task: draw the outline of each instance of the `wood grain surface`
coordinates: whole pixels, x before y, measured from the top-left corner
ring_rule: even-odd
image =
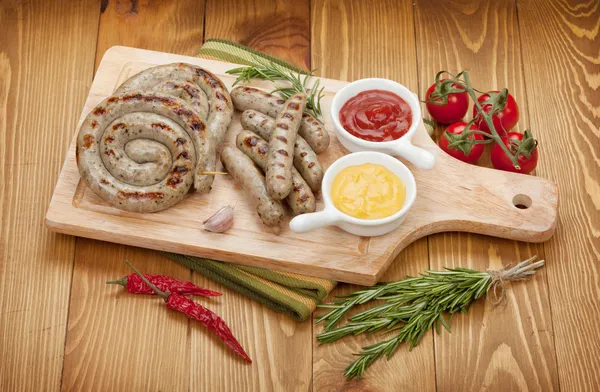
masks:
[[[600,383],[598,355],[599,289],[597,280],[600,251],[600,211],[598,41],[599,1],[520,0],[516,1],[433,0],[353,2],[348,0],[274,1],[158,1],[146,0],[34,1],[0,0],[0,359],[0,390],[212,390],[336,391],[441,390],[530,390],[595,391]],[[126,274],[125,257],[146,271],[190,278],[192,273],[151,251],[53,234],[43,227],[43,217],[94,73],[94,66],[111,45],[129,45],[189,55],[195,54],[204,38],[230,38],[283,58],[299,66],[319,68],[320,75],[348,80],[371,76],[394,77],[422,95],[438,69],[468,69],[480,88],[508,87],[521,105],[520,132],[530,127],[539,140],[541,152],[537,175],[558,182],[561,202],[560,220],[554,238],[539,246],[464,234],[442,234],[418,241],[400,254],[383,279],[397,279],[429,269],[460,265],[483,269],[520,260],[532,254],[544,255],[548,265],[532,282],[511,284],[507,302],[498,308],[478,302],[467,315],[454,318],[452,334],[429,335],[410,353],[403,346],[389,362],[379,361],[363,380],[346,383],[341,374],[356,352],[374,338],[347,338],[332,345],[318,347],[313,336],[322,328],[308,322],[296,323],[195,274],[192,279],[206,287],[225,292],[225,297],[201,301],[223,315],[256,362],[250,366],[242,364],[205,331],[166,309],[157,298],[138,298],[102,282]],[[347,293],[358,286],[342,285],[333,294]]]
[[[548,270],[548,287],[556,350],[556,357],[561,390],[596,390],[600,384],[600,368],[598,329],[600,286],[598,282],[600,251],[600,62],[599,50],[600,6],[598,1],[576,3],[535,1],[518,3],[520,35],[531,127],[535,131],[546,159],[539,166],[537,174],[556,181],[560,184],[561,218],[555,237],[544,245],[545,255],[550,262]],[[545,20],[541,26],[538,20]]]
[[[398,8],[391,2],[386,1],[364,2],[319,0],[312,2],[312,67],[318,69],[321,76],[346,80],[352,80],[367,76],[391,78],[400,82],[413,91],[418,87],[413,16],[409,2]],[[343,375],[345,369],[354,359],[353,354],[359,352],[360,348],[376,342],[377,338],[354,337],[350,336],[328,345],[318,345],[315,338],[313,345],[314,391],[399,391],[404,390],[435,391],[435,363],[432,335],[430,331],[423,338],[421,344],[410,352],[403,346],[389,361],[381,360],[375,363],[362,379],[348,383]],[[429,268],[426,238],[413,243],[397,258],[381,280],[388,281],[399,280],[408,275],[414,275]],[[358,286],[342,285],[333,291],[329,299],[357,290]],[[321,325],[313,326],[313,336],[322,331]],[[383,29],[372,30],[373,25],[387,26]],[[330,46],[329,42],[339,42],[341,45]]]
[[[310,391],[312,382],[312,333],[310,321],[298,323],[284,316],[275,313],[258,303],[222,287],[199,274],[194,273],[194,282],[204,287],[214,288],[224,293],[220,306],[215,308],[241,338],[241,342],[253,360],[251,367],[214,343],[215,339],[207,333],[198,333],[199,328],[195,328],[191,336],[192,361],[190,390],[225,391],[243,390],[248,391]],[[277,1],[275,7],[271,1],[208,1],[206,13],[205,37],[228,39],[243,43],[255,49],[283,58],[300,67],[308,67],[304,62],[309,52],[309,9],[307,3],[299,4],[293,0]]]
[[[532,284],[516,286],[509,294],[509,299],[504,306],[494,308],[481,302],[476,304],[468,315],[459,315],[453,319],[455,328],[451,335],[443,332],[435,340],[437,391],[478,391],[486,388],[508,390],[549,390],[559,389],[554,351],[553,332],[545,271],[541,271]],[[467,69],[475,87],[481,90],[498,90],[505,86],[520,104],[520,120],[517,128],[521,131],[528,129],[528,107],[522,73],[522,65],[515,4],[510,0],[492,1],[440,2],[425,0],[419,2],[415,8],[419,65],[419,91],[422,98],[438,70],[445,69],[455,74]],[[496,269],[506,264],[527,258],[534,254],[544,258],[543,248],[539,246],[534,248],[501,239],[467,234],[450,233],[429,236],[430,267],[437,270],[447,267],[464,266],[479,270]],[[439,37],[445,37],[444,46],[440,44]],[[462,369],[474,369],[466,373]]]
[[[76,125],[79,110],[89,90],[93,71],[94,52],[97,33],[99,9],[89,1],[51,2],[43,1],[1,1],[0,7],[0,331],[0,391],[31,390],[56,390],[60,388],[75,238],[49,232],[44,226],[43,218],[72,134],[71,128]]]

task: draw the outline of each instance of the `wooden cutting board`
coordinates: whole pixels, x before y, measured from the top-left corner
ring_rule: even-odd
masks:
[[[365,285],[375,284],[401,250],[414,241],[429,234],[447,231],[463,231],[531,242],[545,241],[554,233],[557,217],[558,189],[553,182],[538,177],[509,173],[462,163],[441,151],[421,126],[413,141],[436,154],[437,162],[433,170],[425,171],[410,167],[417,181],[417,199],[402,227],[384,236],[371,238],[357,237],[334,227],[303,234],[292,233],[288,227],[289,217],[278,237],[265,227],[247,201],[239,186],[227,175],[217,176],[212,191],[206,195],[191,193],[170,209],[155,214],[141,214],[122,211],[110,206],[88,190],[80,178],[75,160],[75,136],[70,147],[46,216],[46,224],[51,230],[72,235],[125,244],[304,274]],[[224,72],[239,65],[191,57],[124,47],[113,47],[106,52],[98,69],[80,119],[80,124],[90,110],[113,92],[120,83],[141,70],[156,65],[175,62],[186,62],[203,67],[218,75],[229,88],[235,79]],[[325,96],[322,101],[324,123],[333,138],[328,151],[319,156],[324,168],[346,153],[335,137],[328,110],[333,96],[346,82],[321,78],[321,86],[325,86]],[[225,233],[220,234],[203,231],[202,222],[225,204],[236,204],[234,226]],[[236,113],[227,138],[231,142],[240,130],[239,113]],[[272,86],[269,82],[257,81],[252,85],[270,90]],[[323,208],[318,194],[317,211]]]

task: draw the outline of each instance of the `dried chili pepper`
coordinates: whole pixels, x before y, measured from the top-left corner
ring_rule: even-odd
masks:
[[[215,313],[186,297],[178,293],[170,292],[164,292],[160,290],[140,273],[132,264],[127,261],[125,263],[158,295],[165,300],[167,308],[175,310],[184,314],[190,318],[198,321],[214,333],[236,353],[247,361],[251,363],[252,361],[241,345],[233,335],[231,331],[222,318]]]
[[[215,296],[221,296],[221,293],[202,288],[195,285],[191,282],[178,280],[168,276],[149,274],[144,274],[145,277],[160,290],[164,292],[177,293],[181,295]],[[133,273],[118,280],[107,281],[106,284],[118,284],[126,288],[129,293],[140,294],[148,294],[153,295],[156,293],[137,275]]]

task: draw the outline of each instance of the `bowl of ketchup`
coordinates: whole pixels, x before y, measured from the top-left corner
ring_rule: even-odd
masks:
[[[417,167],[423,169],[431,169],[435,163],[435,156],[430,152],[412,144],[412,138],[422,121],[420,105],[417,96],[404,86],[391,80],[377,78],[359,79],[347,85],[336,93],[331,104],[331,117],[339,139],[342,145],[351,152],[368,151],[377,151],[405,159]]]

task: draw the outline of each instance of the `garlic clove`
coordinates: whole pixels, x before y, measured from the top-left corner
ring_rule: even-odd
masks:
[[[227,230],[232,226],[234,214],[234,206],[228,205],[221,208],[214,214],[203,222],[205,230],[212,232],[221,233]]]

